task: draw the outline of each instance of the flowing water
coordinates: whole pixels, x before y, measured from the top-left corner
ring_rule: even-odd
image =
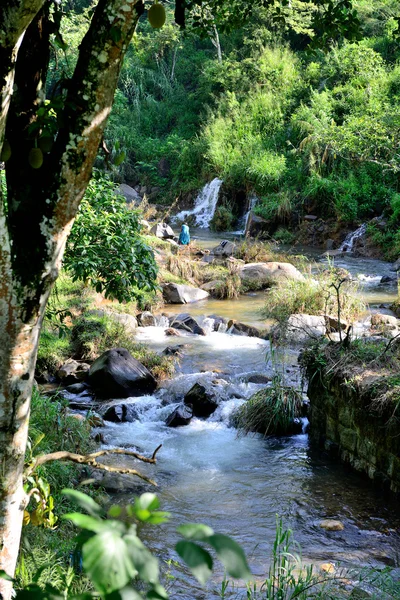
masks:
[[[216,178],[204,186],[204,187],[198,195],[196,199],[194,208],[192,210],[182,211],[176,215],[175,219],[179,221],[183,221],[189,217],[194,217],[195,225],[200,228],[208,228],[211,220],[212,220],[217,205],[220,188],[222,184],[222,180]]]
[[[109,424],[102,430],[106,445],[137,448],[149,454],[161,443],[157,466],[145,465],[142,470],[157,480],[162,509],[172,512],[171,522],[156,528],[144,527],[142,534],[147,543],[163,560],[176,559],[173,548],[178,539],[175,527],[184,522],[206,522],[217,531],[233,536],[245,548],[254,575],[261,581],[266,572],[275,531],[276,514],[283,517],[285,524],[293,529],[296,540],[301,544],[304,561],[313,563],[330,562],[347,565],[397,565],[400,554],[400,510],[394,499],[385,497],[365,478],[311,450],[305,433],[290,437],[264,439],[261,435],[240,438],[230,424],[232,412],[263,385],[248,382],[254,374],[271,376],[277,366],[291,384],[300,386],[296,352],[292,350],[281,356],[272,353],[268,342],[261,339],[230,335],[226,332],[214,331],[212,314],[239,319],[262,328],[263,322],[260,313],[264,292],[244,296],[235,301],[208,300],[183,307],[166,307],[166,313],[188,312],[198,319],[206,330],[207,336],[184,335],[175,338],[165,336],[166,321],[161,319],[157,327],[138,328],[137,339],[158,351],[178,345],[181,356],[174,379],[164,382],[154,395],[129,399],[136,407],[139,419],[133,423]],[[175,429],[165,427],[164,420],[182,401],[185,394],[197,381],[215,392],[220,402],[217,411],[207,420],[193,419],[188,426]],[[378,278],[388,271],[390,266],[380,261],[356,259],[347,256],[336,263],[344,266],[360,279],[364,296],[380,302],[396,293],[390,288],[379,289]],[[203,592],[186,571],[173,563],[171,567],[174,581],[171,598],[218,598],[216,588],[223,575],[219,567],[207,590]],[[326,518],[340,519],[344,525],[344,531],[328,532],[319,527],[320,520]],[[205,231],[199,242],[205,247],[218,244]],[[134,494],[127,491],[116,496],[121,503],[131,501]]]

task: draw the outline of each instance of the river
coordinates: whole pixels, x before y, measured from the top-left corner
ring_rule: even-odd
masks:
[[[283,517],[285,525],[293,529],[295,538],[301,546],[305,562],[353,565],[396,565],[400,554],[400,510],[395,500],[382,494],[364,477],[310,449],[307,434],[278,438],[264,438],[260,435],[239,437],[229,422],[232,411],[263,385],[246,382],[252,373],[271,375],[277,367],[293,385],[300,385],[296,351],[287,351],[284,359],[271,353],[268,341],[213,332],[205,336],[165,337],[165,327],[148,327],[138,329],[137,339],[160,351],[166,347],[180,345],[182,355],[175,379],[163,383],[155,395],[129,399],[135,404],[140,418],[132,423],[107,425],[102,431],[107,446],[137,447],[149,454],[161,443],[157,464],[143,469],[157,480],[162,509],[172,512],[170,522],[159,527],[143,527],[142,534],[149,545],[163,560],[177,559],[173,548],[178,539],[175,527],[184,522],[204,522],[219,532],[233,536],[245,549],[254,575],[261,581],[266,572],[275,531],[276,515]],[[246,295],[234,301],[209,300],[182,307],[166,307],[167,314],[186,311],[200,319],[212,314],[235,318],[260,327],[263,323],[260,312],[264,297],[262,292]],[[193,419],[188,426],[175,429],[166,428],[164,421],[196,381],[212,387],[221,399],[219,409],[207,420]],[[366,300],[377,305],[395,298],[397,289],[378,285],[378,277],[389,272],[390,264],[349,257],[335,261],[360,279],[360,292]],[[202,590],[186,571],[173,563],[171,569],[173,576],[171,598],[218,598],[217,588],[223,574],[219,567],[206,592]],[[339,519],[344,523],[344,531],[328,532],[320,528],[319,521],[326,518]],[[197,241],[205,247],[215,246],[216,239],[208,235]],[[126,503],[132,501],[132,492],[116,495],[117,502]],[[312,265],[316,260],[315,253],[309,252]]]

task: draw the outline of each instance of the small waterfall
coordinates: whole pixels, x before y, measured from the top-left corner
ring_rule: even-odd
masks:
[[[366,232],[367,228],[367,224],[363,223],[358,229],[353,232],[348,234],[338,250],[342,252],[353,252],[353,247],[355,240],[360,238],[364,236]]]
[[[258,201],[258,197],[254,195],[253,195],[249,197],[248,202],[248,209],[241,219],[240,222],[240,229],[234,232],[233,233],[237,235],[244,235],[246,232],[247,227],[250,215],[254,207]]]
[[[156,318],[157,324],[158,327],[167,328],[169,327],[169,321],[168,317],[162,315]]]
[[[216,178],[204,186],[204,187],[198,195],[196,199],[194,208],[192,210],[182,211],[176,215],[175,219],[178,220],[183,221],[190,216],[195,216],[195,226],[202,228],[208,228],[210,222],[214,215],[218,200],[220,188],[223,180]]]

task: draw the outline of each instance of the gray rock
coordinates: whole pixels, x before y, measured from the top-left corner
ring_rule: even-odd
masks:
[[[78,382],[80,383],[75,383],[67,386],[66,389],[69,393],[76,394],[80,394],[88,389],[88,385],[87,384],[83,382]]]
[[[156,326],[157,322],[155,317],[151,312],[147,311],[144,311],[136,316],[139,324],[143,327],[152,326]]]
[[[213,315],[208,315],[208,318],[214,320],[214,331],[218,331],[220,326],[221,325],[229,323],[227,322],[229,321],[225,318],[221,317],[217,315],[211,314]]]
[[[394,276],[386,275],[382,277],[380,281],[381,284],[385,284],[390,283],[397,284],[398,278],[397,280],[397,276]]]
[[[182,313],[177,315],[176,315],[170,324],[171,328],[186,331],[186,332],[198,335],[206,335],[204,330],[190,314],[186,313]]]
[[[247,220],[245,233],[246,237],[252,237],[261,236],[270,232],[273,227],[273,223],[251,212]]]
[[[244,377],[244,381],[248,383],[259,384],[266,384],[272,381],[271,377],[266,375],[257,373],[254,373]]]
[[[125,348],[116,348],[104,352],[91,366],[88,377],[88,382],[95,392],[97,397],[103,399],[124,398],[146,394],[150,394],[156,389],[157,385],[156,381],[152,375],[145,366],[131,356],[131,354]]]
[[[187,285],[182,284],[168,283],[163,286],[163,295],[165,303],[178,304],[186,304],[199,301],[205,299],[209,296],[209,293],[202,289]]]
[[[268,287],[278,283],[283,280],[289,280],[304,281],[304,277],[291,263],[271,262],[267,262],[265,263],[250,263],[243,266],[239,272],[240,277],[244,283],[255,283]]]
[[[212,250],[212,254],[215,256],[222,257],[227,257],[231,256],[235,253],[236,245],[236,244],[232,242],[227,240],[222,240],[219,245]]]
[[[124,183],[121,183],[117,191],[122,195],[125,197],[127,204],[133,204],[138,205],[141,203],[142,199],[140,195],[135,189],[128,185]]]
[[[138,415],[137,411],[133,405],[125,404],[114,404],[105,408],[107,409],[102,414],[103,419],[107,421],[120,423],[121,422],[132,422],[138,420]]]
[[[325,317],[323,316],[300,314],[294,314],[289,317],[285,333],[288,339],[293,342],[302,342],[317,338],[326,335],[326,330]],[[279,327],[277,327],[272,329],[272,334],[273,336],[280,333]]]
[[[171,227],[166,223],[157,223],[151,228],[150,233],[161,239],[173,239],[175,236],[175,234]]]
[[[192,406],[193,416],[200,418],[206,418],[213,414],[218,406],[218,402],[216,400],[214,395],[208,392],[204,386],[196,382],[185,396],[184,401],[185,405]]]
[[[220,288],[223,284],[223,280],[215,280],[202,284],[201,289],[206,291],[212,294],[214,292]]]
[[[62,381],[63,385],[68,385],[80,382],[86,379],[88,370],[90,366],[86,363],[81,363],[72,359],[68,359],[56,373],[58,379]]]
[[[164,423],[169,427],[176,427],[185,426],[189,424],[192,418],[193,414],[189,408],[185,406],[180,406],[173,411],[167,418]]]
[[[393,264],[391,270],[396,272],[400,270],[400,258],[398,258]]]
[[[228,332],[234,335],[242,335],[252,337],[260,337],[260,333],[258,329],[252,326],[247,325],[238,321],[230,319],[227,324]]]

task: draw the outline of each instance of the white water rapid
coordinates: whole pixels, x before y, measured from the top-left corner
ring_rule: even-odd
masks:
[[[211,220],[214,215],[218,200],[220,188],[222,184],[222,180],[215,177],[212,181],[205,185],[198,195],[196,199],[194,208],[192,210],[182,211],[176,215],[175,220],[183,221],[190,216],[195,216],[195,226],[202,228],[208,228]]]
[[[344,252],[353,252],[353,247],[355,240],[359,239],[365,235],[367,227],[367,224],[363,223],[358,229],[353,232],[349,233],[346,237],[344,241],[341,245],[338,250]]]

